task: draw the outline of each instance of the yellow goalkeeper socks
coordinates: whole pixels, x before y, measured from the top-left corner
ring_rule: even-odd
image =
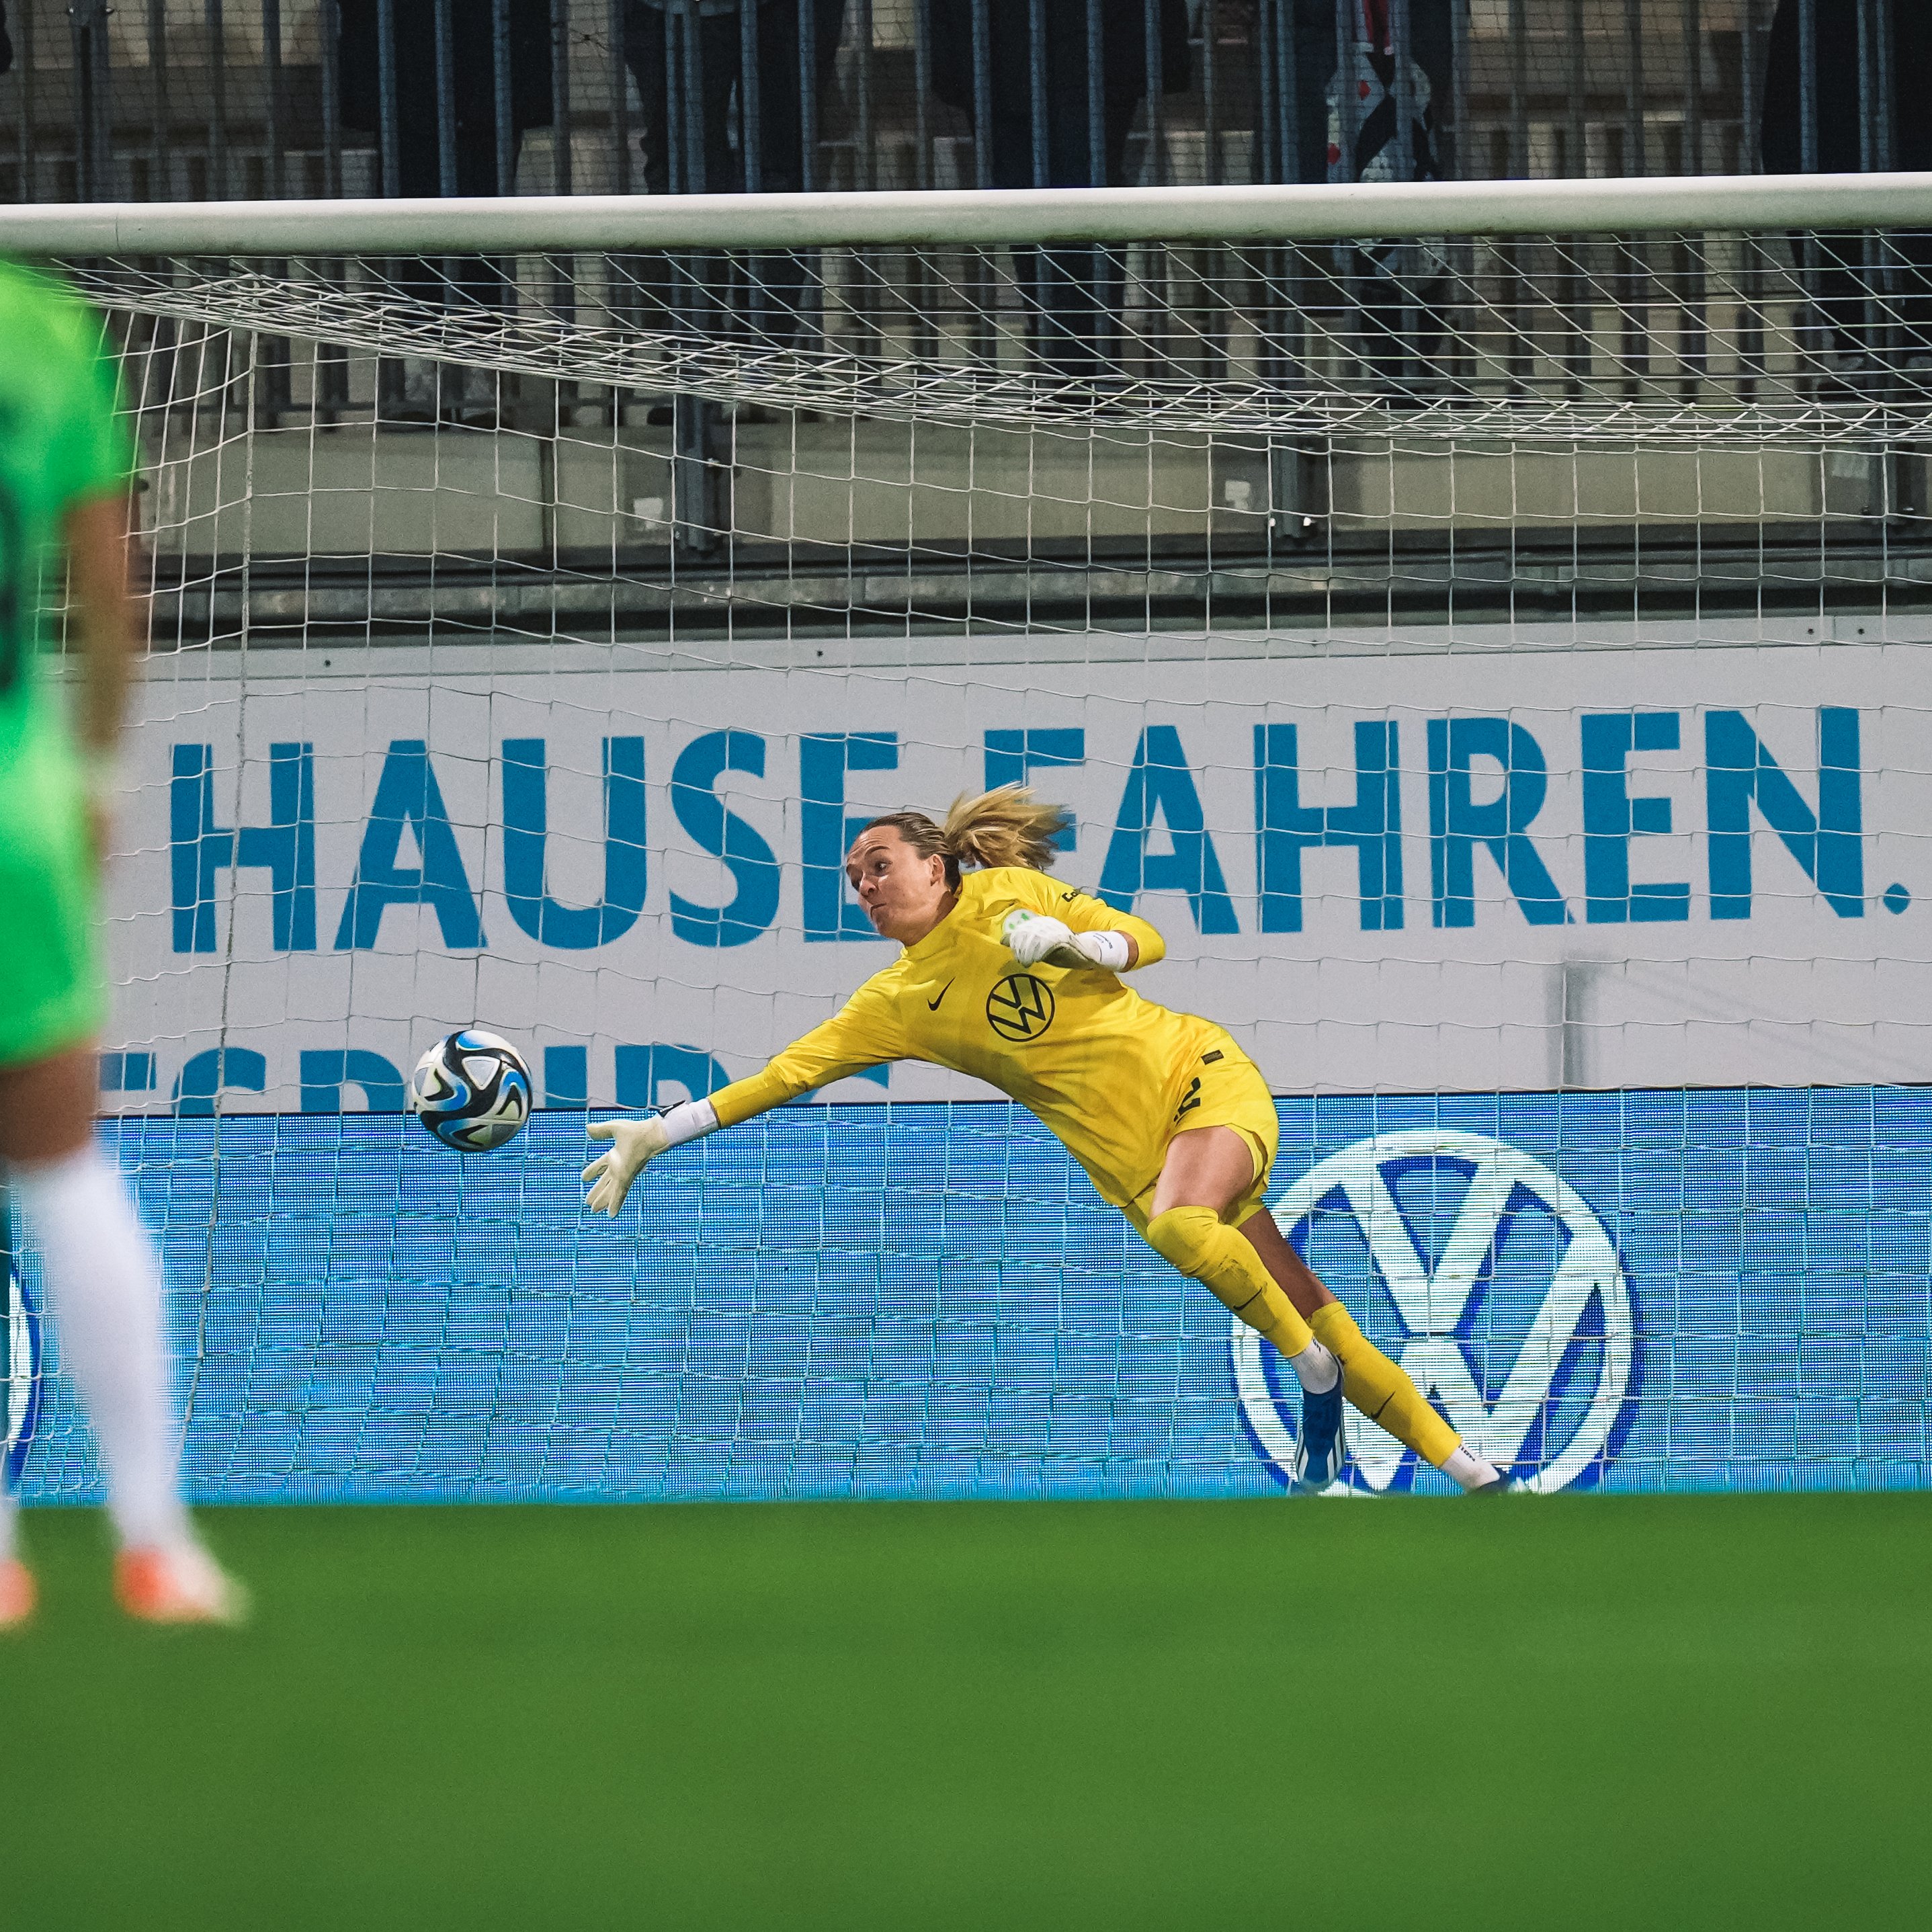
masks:
[[[1460,1439],[1455,1430],[1430,1406],[1408,1374],[1365,1338],[1346,1308],[1337,1301],[1318,1310],[1310,1324],[1314,1334],[1330,1349],[1342,1364],[1344,1394],[1358,1409],[1435,1466],[1440,1468],[1458,1447]]]
[[[1149,1244],[1182,1274],[1202,1282],[1235,1314],[1274,1344],[1309,1386],[1307,1369],[1318,1389],[1334,1386],[1323,1348],[1313,1361],[1300,1360],[1316,1342],[1310,1327],[1265,1268],[1252,1246],[1236,1229],[1224,1226],[1214,1210],[1202,1205],[1170,1208],[1148,1222],[1144,1234]]]

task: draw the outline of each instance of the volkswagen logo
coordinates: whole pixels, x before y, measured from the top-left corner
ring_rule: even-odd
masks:
[[[41,1326],[38,1310],[29,1299],[13,1255],[0,1256],[0,1289],[4,1291],[4,1310],[0,1310],[0,1415],[4,1415],[4,1442],[0,1442],[0,1482],[9,1491],[16,1489],[33,1433],[40,1402]]]
[[[1480,1135],[1431,1128],[1375,1136],[1327,1157],[1286,1189],[1274,1204],[1280,1226],[1374,1335],[1399,1329],[1400,1340],[1384,1345],[1472,1447],[1532,1491],[1550,1492],[1600,1476],[1619,1448],[1634,1394],[1638,1319],[1631,1286],[1608,1228],[1587,1202],[1550,1168],[1519,1148]],[[1236,1320],[1232,1336],[1234,1372],[1241,1412],[1263,1455],[1285,1476],[1291,1468],[1300,1392],[1255,1331]],[[1414,1459],[1392,1437],[1351,1411],[1349,1486],[1376,1492],[1408,1486]]]
[[[1042,1034],[1052,1024],[1055,1010],[1053,992],[1042,980],[1029,974],[1015,974],[1001,980],[988,994],[986,1016],[994,1031],[1003,1037],[1018,1041],[1030,1040]]]

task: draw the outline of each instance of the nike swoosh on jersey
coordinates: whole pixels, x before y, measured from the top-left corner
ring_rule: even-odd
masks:
[[[946,995],[954,982],[950,981],[937,998],[928,1001],[928,1011],[936,1011]]]

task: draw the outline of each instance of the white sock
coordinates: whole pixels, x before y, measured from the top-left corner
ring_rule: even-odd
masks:
[[[1306,1349],[1288,1359],[1305,1393],[1322,1394],[1333,1390],[1342,1373],[1339,1360],[1320,1340],[1312,1340]]]
[[[17,1504],[14,1496],[0,1489],[0,1562],[3,1562],[16,1554],[16,1527]]]
[[[46,1305],[65,1366],[78,1388],[101,1450],[110,1489],[109,1512],[122,1545],[180,1547],[193,1541],[178,1482],[174,1426],[162,1331],[160,1270],[151,1240],[137,1219],[124,1180],[95,1145],[55,1162],[14,1165],[10,1174],[14,1195],[43,1256]]]
[[[1443,1472],[1457,1482],[1466,1492],[1499,1480],[1500,1473],[1491,1462],[1470,1451],[1466,1446],[1459,1444],[1441,1466]]]

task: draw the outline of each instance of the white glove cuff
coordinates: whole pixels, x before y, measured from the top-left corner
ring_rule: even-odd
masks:
[[[1118,973],[1128,969],[1130,962],[1130,950],[1127,936],[1116,932],[1096,932],[1079,934],[1074,942],[1078,950],[1096,966]]]
[[[666,1147],[675,1147],[709,1134],[718,1129],[719,1124],[712,1102],[709,1099],[680,1103],[671,1108],[659,1117],[666,1133]]]

